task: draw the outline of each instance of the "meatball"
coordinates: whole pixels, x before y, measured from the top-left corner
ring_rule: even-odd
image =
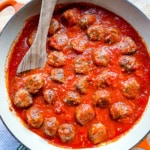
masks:
[[[127,98],[131,98],[132,99],[136,98],[136,97],[139,93],[140,89],[140,86],[138,82],[133,78],[129,78],[129,79],[123,82],[122,83],[122,89],[123,95],[127,97]]]
[[[33,100],[32,97],[28,91],[29,90],[27,90],[23,88],[21,89],[20,89],[16,92],[14,97],[13,102],[17,107],[22,108],[26,108],[32,105],[33,104]]]
[[[90,40],[94,41],[101,40],[104,38],[106,30],[105,29],[102,25],[96,25],[98,24],[94,25],[91,25],[87,30],[87,34]]]
[[[51,137],[54,137],[57,133],[57,131],[59,127],[59,123],[56,117],[53,117],[49,118],[45,118],[43,125],[43,130],[45,134]]]
[[[137,51],[137,47],[135,43],[132,39],[133,38],[129,37],[125,36],[127,37],[123,37],[121,41],[118,45],[118,47],[120,50],[122,54],[132,54],[136,52]]]
[[[53,36],[49,38],[49,46],[52,47],[57,50],[61,50],[59,51],[63,50],[64,47],[67,46],[68,42],[68,38],[66,34],[64,33],[58,33],[57,31],[57,33],[53,35]]]
[[[34,107],[30,107],[26,112],[26,115],[27,121],[30,126],[34,128],[40,128],[43,123],[44,118],[43,115],[42,111],[35,106],[32,106]]]
[[[82,94],[86,94],[88,92],[89,84],[88,78],[85,76],[81,77],[80,76],[77,80],[75,86],[76,84],[76,89]]]
[[[61,125],[60,125],[58,130],[58,134],[60,138],[63,142],[68,142],[74,139],[75,137],[75,127],[71,124],[63,124]]]
[[[127,72],[128,73],[135,71],[138,67],[139,66],[137,61],[135,57],[133,56],[125,56],[127,55],[123,56],[119,59],[119,63],[123,71]]]
[[[54,104],[57,99],[57,95],[56,91],[55,91],[51,89],[47,89],[43,91],[44,100],[49,104]]]
[[[69,105],[76,105],[80,103],[81,101],[80,95],[76,92],[70,91],[70,93],[69,91],[64,99],[64,102],[68,104]]]
[[[104,71],[96,77],[97,86],[102,88],[109,87],[116,87],[116,83],[117,75],[115,72],[108,71]]]
[[[76,39],[72,39],[70,43],[70,45],[71,49],[72,49],[78,53],[82,53],[86,50],[87,44],[87,40],[82,38],[74,38]]]
[[[64,70],[62,69],[57,68],[59,69],[52,69],[51,74],[51,79],[56,82],[60,83],[64,83],[65,79]]]
[[[109,47],[103,46],[105,47],[102,47],[93,51],[93,58],[96,65],[105,66],[107,66],[109,64],[110,60],[110,58]]]
[[[53,18],[51,19],[53,20],[51,20],[49,29],[48,33],[51,35],[55,34],[58,29],[60,28],[60,24],[57,19]]]
[[[47,60],[49,65],[53,66],[54,67],[60,67],[65,65],[66,63],[66,59],[65,55],[61,52],[54,51],[52,52],[48,55],[48,60]]]
[[[106,43],[110,45],[116,43],[120,40],[118,29],[111,27],[113,28],[107,28],[105,35],[106,33],[105,37],[105,41],[104,39],[105,43]]]
[[[33,30],[30,34],[27,40],[28,44],[31,45],[32,45],[33,42],[36,36],[37,30]]]
[[[76,109],[76,112],[75,113],[76,119],[79,124],[84,126],[85,125],[86,125],[93,120],[95,116],[95,112],[91,105],[87,104],[83,104],[79,105]]]
[[[80,17],[80,13],[78,9],[76,8],[71,8],[73,9],[69,9],[64,12],[62,16],[62,19],[64,19],[65,23],[69,25],[69,26],[73,26],[73,25],[77,24]]]
[[[87,59],[85,57],[81,56],[77,56],[77,58],[75,60],[75,65],[74,63],[75,71],[76,73],[83,74],[87,73],[89,68],[89,63]]]
[[[88,137],[93,144],[98,144],[104,141],[107,135],[107,131],[105,126],[101,123],[97,123],[93,124],[90,128],[88,133]]]
[[[94,105],[100,107],[101,108],[105,108],[109,105],[110,101],[110,93],[106,90],[99,90],[95,92],[93,96],[93,101]]]
[[[96,21],[96,16],[92,14],[84,14],[79,21],[79,25],[80,25],[82,29],[86,29],[87,28],[91,25]]]
[[[131,115],[132,111],[132,110],[131,106],[130,106],[123,102],[117,102],[113,104],[112,103],[112,107],[111,105],[109,112],[110,110],[110,114],[112,118],[112,119],[117,120],[124,118]]]
[[[35,74],[33,75],[29,75],[26,79],[25,84],[28,91],[32,94],[34,94],[38,92],[44,85],[44,80],[41,74]]]

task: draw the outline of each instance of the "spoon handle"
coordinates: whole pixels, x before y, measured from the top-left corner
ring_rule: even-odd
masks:
[[[50,23],[57,0],[42,0],[42,4],[41,9],[39,23],[36,36],[30,48],[26,54],[25,55],[18,67],[17,72],[18,73],[33,69],[40,68],[44,66],[46,61],[46,54],[47,56],[46,49],[46,45],[47,35]]]

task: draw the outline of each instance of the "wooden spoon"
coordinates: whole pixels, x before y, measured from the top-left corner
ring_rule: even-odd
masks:
[[[42,68],[45,64],[47,55],[46,50],[46,43],[47,35],[50,23],[52,16],[57,0],[42,0],[42,4],[41,9],[39,23],[36,36],[31,46],[25,55],[18,67],[17,72],[18,73],[19,73],[33,69],[40,68]]]

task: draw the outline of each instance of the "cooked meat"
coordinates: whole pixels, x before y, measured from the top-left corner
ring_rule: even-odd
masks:
[[[32,94],[34,94],[38,92],[44,85],[44,80],[41,74],[33,74],[35,75],[31,75],[27,76],[26,80],[25,85],[28,91]]]
[[[105,66],[107,66],[109,64],[110,60],[110,56],[109,47],[103,46],[105,47],[100,47],[99,49],[93,50],[93,58],[96,65]]]
[[[43,123],[44,117],[43,116],[43,112],[35,106],[32,106],[34,107],[30,107],[26,112],[26,115],[27,121],[30,126],[34,128],[40,128]]]
[[[71,8],[73,9],[69,9],[64,12],[62,16],[62,20],[63,18],[65,23],[66,24],[70,26],[74,26],[73,25],[77,24],[80,17],[80,13],[78,9],[76,8]]]
[[[135,97],[139,94],[140,90],[140,86],[138,82],[137,83],[136,79],[132,78],[129,78],[129,79],[123,82],[122,83],[122,91],[125,97],[126,96],[128,98],[135,99],[133,98],[137,98]]]
[[[33,100],[31,95],[30,94],[27,89],[22,88],[20,89],[16,92],[14,97],[13,102],[17,107],[22,108],[26,108],[32,105],[33,104]]]
[[[63,101],[69,105],[75,105],[80,104],[81,100],[81,99],[80,95],[76,92],[71,91],[69,92],[68,92],[66,96],[63,100]]]
[[[81,38],[75,38],[71,40],[70,45],[71,49],[72,49],[78,53],[82,53],[86,50],[87,46],[87,40],[83,38],[79,37]]]
[[[84,14],[79,21],[79,25],[80,25],[82,29],[86,29],[96,21],[96,16],[92,14]]]
[[[89,69],[89,63],[87,59],[83,56],[80,56],[80,55],[76,57],[74,66],[75,70],[76,73],[83,74],[87,73]]]
[[[85,125],[86,125],[93,120],[95,116],[95,112],[91,105],[87,104],[83,104],[79,105],[76,109],[76,112],[75,113],[76,119],[79,124],[84,126]]]
[[[76,89],[82,94],[86,94],[88,92],[89,84],[88,78],[86,76],[82,76],[78,78],[75,85],[76,85]]]
[[[57,33],[59,32],[55,33],[52,37],[49,38],[49,46],[54,48],[54,49],[62,51],[64,47],[68,45],[68,39],[67,35],[63,32],[64,33]]]
[[[112,105],[110,108],[110,114],[112,118],[112,119],[117,120],[121,119],[130,115],[131,115],[132,111],[132,110],[131,106],[130,106],[123,102],[117,102],[113,104]]]
[[[57,32],[60,27],[60,24],[58,20],[54,18],[51,19],[53,20],[51,20],[49,29],[48,33],[51,35],[55,34],[56,32],[56,30]]]
[[[49,118],[45,118],[43,125],[43,130],[45,134],[51,137],[54,137],[57,133],[59,127],[59,123],[56,117],[51,117]]]
[[[107,28],[106,32],[105,35],[106,33],[105,38],[105,43],[109,44],[109,45],[119,42],[120,38],[118,37],[120,36],[118,31],[119,30],[113,27],[111,28]]]
[[[60,83],[64,83],[65,79],[64,70],[62,69],[54,69],[56,68],[52,69],[51,74],[51,78],[52,80],[57,82]]]
[[[55,91],[51,89],[47,89],[43,91],[44,100],[49,104],[54,104],[57,99],[57,95],[56,91]]]
[[[97,86],[102,88],[109,87],[114,87],[117,85],[115,83],[117,78],[117,74],[114,72],[108,71],[104,71],[96,77]]]
[[[122,56],[119,60],[120,65],[123,71],[127,72],[128,73],[135,71],[137,68],[138,70],[139,65],[135,57],[133,56],[128,56],[124,55],[126,56]]]
[[[137,47],[135,43],[132,39],[131,37],[126,36],[122,38],[121,42],[119,42],[118,47],[120,51],[121,49],[121,53],[124,54],[132,54],[136,52],[137,51]]]
[[[105,126],[101,123],[97,123],[93,124],[90,128],[88,133],[88,137],[93,144],[98,144],[104,141],[107,135],[107,131]]]
[[[94,25],[91,25],[87,30],[87,34],[90,40],[95,41],[102,40],[104,38],[106,30],[105,29],[102,25],[96,25],[98,24]]]
[[[99,90],[95,92],[93,96],[93,103],[96,107],[97,106],[101,108],[105,108],[109,105],[110,101],[110,97],[111,99],[110,94],[107,90]]]
[[[48,64],[54,67],[60,67],[65,65],[66,63],[66,56],[61,52],[54,51],[49,53],[47,61],[48,61]]]
[[[68,142],[74,139],[75,137],[75,133],[76,135],[75,131],[75,127],[71,124],[64,124],[60,125],[58,130],[58,134],[60,138],[63,142]]]

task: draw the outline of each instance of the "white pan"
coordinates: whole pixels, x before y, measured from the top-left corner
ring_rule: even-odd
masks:
[[[0,111],[1,117],[5,124],[14,136],[27,147],[33,150],[51,150],[64,149],[47,143],[46,141],[37,135],[25,128],[21,121],[16,115],[14,111],[10,111],[10,102],[8,97],[5,77],[5,73],[7,66],[7,57],[11,46],[14,40],[18,34],[21,30],[24,24],[26,19],[40,12],[41,0],[33,0],[15,14],[5,27],[0,36]],[[94,3],[111,11],[115,13],[123,18],[132,25],[137,32],[138,32],[145,42],[150,51],[150,21],[135,7],[125,0],[78,0],[74,1],[66,0],[58,0],[58,3],[84,2]],[[92,148],[92,150],[99,150],[97,149],[104,150],[127,150],[139,142],[142,137],[144,137],[150,128],[150,100],[141,118],[128,133],[119,138],[119,139],[107,144],[101,146],[96,148]],[[88,149],[83,149],[86,150]]]

